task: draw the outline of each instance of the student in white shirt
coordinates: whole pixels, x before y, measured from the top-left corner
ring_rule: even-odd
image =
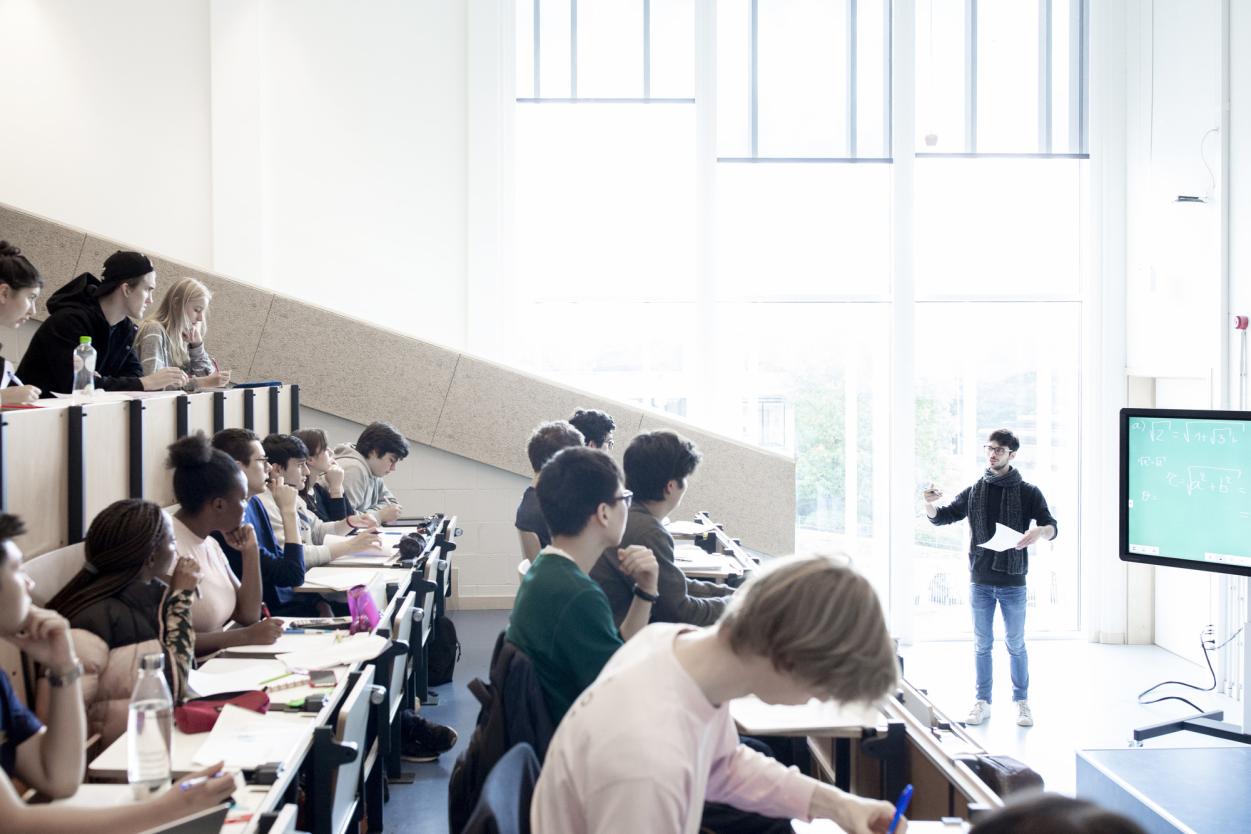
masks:
[[[832,820],[849,834],[885,834],[895,811],[892,803],[856,797],[798,772],[741,744],[728,706],[733,699],[753,695],[770,704],[802,704],[815,697],[850,703],[871,703],[888,695],[897,681],[897,659],[876,594],[866,579],[833,557],[790,558],[773,561],[738,591],[718,625],[702,629],[679,624],[652,624],[615,652],[596,680],[567,711],[549,747],[531,807],[531,829],[569,834],[646,831],[650,834],[696,834],[706,800],[771,817]]]
[[[38,298],[43,288],[43,277],[18,248],[5,241],[0,241],[0,327],[18,328],[33,316],[36,311]],[[0,379],[0,404],[8,405],[32,403],[39,399],[42,390],[32,385],[23,385],[16,375],[14,365],[8,360],[0,357],[0,361],[3,365],[3,375]]]

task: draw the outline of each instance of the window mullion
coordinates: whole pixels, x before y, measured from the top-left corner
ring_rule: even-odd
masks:
[[[533,0],[533,95],[536,99],[541,98],[540,78],[541,42],[540,22],[541,8],[541,0]]]
[[[1038,91],[1039,111],[1039,152],[1048,154],[1052,152],[1052,112],[1053,108],[1052,73],[1054,41],[1052,29],[1053,17],[1052,0],[1039,0],[1039,87]]]
[[[1075,149],[1081,153],[1088,153],[1088,91],[1089,45],[1088,39],[1089,25],[1089,0],[1075,0],[1077,7],[1073,16],[1076,26],[1077,39],[1073,42],[1077,46],[1070,50],[1076,54],[1077,71],[1073,75],[1077,80],[1077,90],[1072,99],[1076,103],[1077,113],[1072,123],[1078,125]]]
[[[751,0],[750,43],[750,105],[751,157],[759,157],[758,136],[758,25],[759,16],[758,0]]]
[[[650,0],[643,0],[643,99],[650,99],[651,95],[651,35]]]
[[[847,85],[846,94],[847,156],[853,158],[857,156],[857,39],[858,16],[857,0],[847,0],[846,41]]]
[[[578,96],[577,80],[578,46],[577,0],[570,0],[570,97],[576,100]]]
[[[978,31],[977,18],[977,0],[965,0],[965,153],[977,153],[977,35]]]

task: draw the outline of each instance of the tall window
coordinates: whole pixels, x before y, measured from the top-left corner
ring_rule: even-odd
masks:
[[[797,457],[797,546],[848,551],[885,594],[890,580],[890,495],[935,480],[951,495],[980,475],[982,435],[1005,424],[1024,438],[1020,467],[1046,494],[1063,521],[1064,536],[1034,559],[1031,579],[1032,629],[1078,628],[1077,484],[1081,352],[1071,339],[1080,321],[1079,219],[1085,146],[1085,0],[998,3],[973,0],[606,0],[519,0],[516,7],[515,262],[525,364],[573,385],[682,416],[699,425]],[[918,635],[967,632],[967,526],[936,529],[923,520],[920,505],[910,555]],[[892,327],[897,216],[892,113],[896,101],[915,103],[916,136],[912,204],[916,352],[899,353]],[[916,379],[916,483],[890,484],[892,374]],[[915,75],[896,74],[892,46],[897,7],[915,23]],[[715,62],[696,53],[698,43],[715,44]],[[697,100],[696,91],[716,88],[714,100]]]
[[[990,431],[1011,428],[1023,442],[1016,464],[1026,479],[1042,487],[1063,533],[1054,543],[1037,544],[1028,579],[1031,630],[1074,631],[1079,627],[1080,575],[1077,543],[1081,366],[1080,185],[1087,138],[1085,110],[1085,0],[1000,3],[974,0],[919,0],[916,7],[916,158],[913,193],[917,335],[915,360],[917,491],[932,480],[950,497],[976,480],[985,464],[982,448]],[[936,528],[920,513],[915,534],[913,581],[917,632],[936,636],[968,632],[968,524]]]

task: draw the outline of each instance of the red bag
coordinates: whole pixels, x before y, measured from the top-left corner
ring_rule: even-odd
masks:
[[[268,711],[270,700],[266,692],[257,690],[223,694],[190,700],[174,709],[174,718],[177,729],[186,734],[207,732],[211,730],[225,705],[229,704],[241,708],[264,714]]]

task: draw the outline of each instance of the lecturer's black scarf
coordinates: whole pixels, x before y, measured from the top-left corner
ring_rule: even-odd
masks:
[[[987,505],[990,486],[998,486],[1003,490],[999,512],[999,522],[1015,530],[1024,531],[1024,522],[1021,495],[1022,478],[1018,470],[1010,468],[1008,472],[997,476],[988,468],[981,479],[971,488],[969,512],[975,543],[988,541],[995,532],[987,511]],[[978,546],[979,550],[992,556],[992,570],[1012,575],[1022,575],[1026,573],[1025,550],[1015,548],[1000,552],[984,550]]]

